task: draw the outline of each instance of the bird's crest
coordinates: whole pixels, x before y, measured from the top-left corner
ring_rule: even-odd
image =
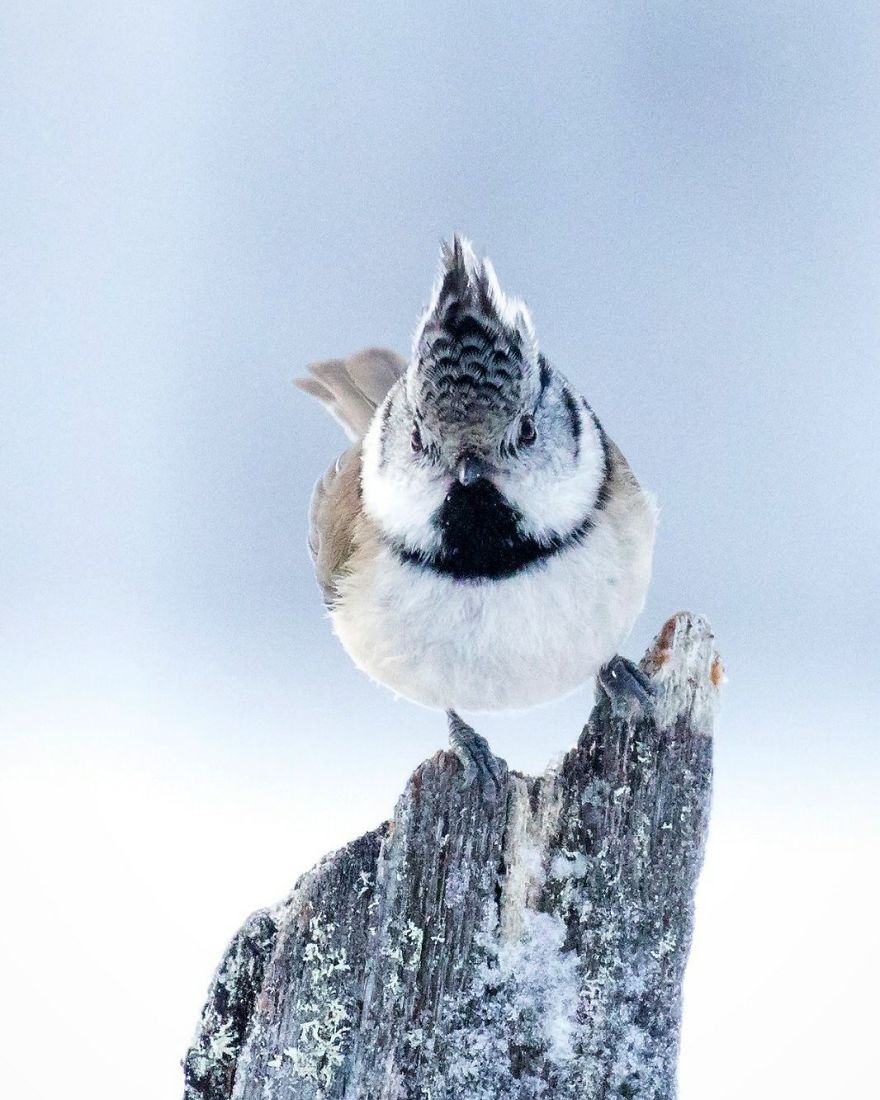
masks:
[[[505,296],[489,259],[479,260],[469,242],[456,235],[450,244],[444,243],[441,254],[441,269],[430,302],[415,331],[409,387],[418,407],[426,402],[448,406],[447,413],[467,415],[472,403],[518,408],[538,376],[538,348],[531,316],[523,301]]]

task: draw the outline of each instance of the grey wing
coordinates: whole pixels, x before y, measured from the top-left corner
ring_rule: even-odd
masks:
[[[369,348],[345,359],[326,360],[308,367],[311,377],[295,380],[296,385],[322,402],[343,427],[351,440],[357,441],[365,435],[374,414],[393,385],[405,373],[406,363],[399,355],[387,349]]]
[[[308,543],[317,579],[326,605],[332,606],[338,594],[338,581],[344,575],[353,550],[357,523],[361,512],[360,474],[361,466],[361,447],[357,445],[344,452],[315,485],[311,499]]]

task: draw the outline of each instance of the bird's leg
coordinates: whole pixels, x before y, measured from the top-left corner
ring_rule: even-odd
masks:
[[[617,654],[598,673],[598,684],[609,699],[614,716],[620,718],[630,718],[649,713],[657,693],[657,685],[637,665]]]
[[[480,735],[453,710],[447,711],[450,745],[463,767],[463,785],[466,789],[478,780],[483,798],[487,801],[495,802],[504,786],[506,769],[504,763],[493,755],[485,738]]]

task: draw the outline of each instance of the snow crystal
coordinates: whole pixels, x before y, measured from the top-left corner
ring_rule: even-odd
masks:
[[[567,927],[562,919],[548,913],[524,911],[521,938],[514,944],[503,944],[498,951],[499,974],[502,978],[515,977],[517,989],[512,1008],[521,1016],[534,1016],[538,1021],[538,1032],[546,1045],[549,1056],[554,1062],[564,1062],[574,1056],[573,1039],[575,1032],[579,993],[578,961],[575,952],[563,950]]]
[[[569,879],[581,879],[586,876],[588,865],[587,857],[582,852],[570,852],[563,850],[555,855],[551,864],[550,877],[558,880]]]

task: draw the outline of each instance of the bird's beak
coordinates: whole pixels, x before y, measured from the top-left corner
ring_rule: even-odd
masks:
[[[468,487],[480,479],[488,477],[489,467],[483,460],[476,456],[470,455],[464,455],[459,461],[456,471],[456,477],[462,486]]]

